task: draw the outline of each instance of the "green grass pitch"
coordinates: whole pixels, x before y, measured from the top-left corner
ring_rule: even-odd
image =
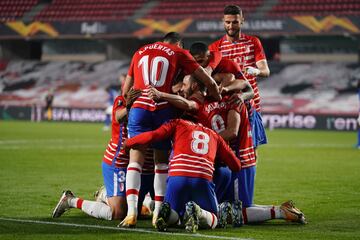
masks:
[[[356,132],[334,132],[291,130],[280,130],[268,131],[269,144],[260,148],[255,191],[255,204],[280,204],[289,199],[293,199],[298,207],[304,211],[309,223],[303,226],[279,221],[272,221],[262,224],[246,226],[236,229],[229,228],[224,230],[200,230],[198,235],[187,234],[181,229],[171,229],[174,235],[159,234],[152,229],[148,221],[141,220],[135,230],[127,231],[115,228],[119,221],[98,220],[87,216],[77,209],[73,209],[57,219],[51,219],[50,215],[63,189],[70,189],[77,195],[86,199],[92,199],[93,192],[102,184],[101,161],[104,150],[110,137],[110,132],[102,132],[102,124],[60,123],[37,123],[9,121],[0,121],[0,239],[141,239],[195,239],[204,238],[227,239],[231,238],[250,239],[360,239],[360,150],[352,148],[356,140]]]

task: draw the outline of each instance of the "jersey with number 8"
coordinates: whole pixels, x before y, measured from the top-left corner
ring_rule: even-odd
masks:
[[[169,176],[176,176],[197,177],[212,180],[214,168],[214,162],[216,157],[229,166],[233,171],[240,171],[240,163],[239,161],[222,138],[212,130],[204,126],[180,119],[170,120],[170,121],[154,131],[146,132],[127,140],[126,143],[127,147],[133,147],[137,145],[145,144],[171,137],[173,142],[173,156],[170,160],[169,171]]]
[[[128,75],[134,78],[134,89],[144,90],[149,85],[153,86],[158,90],[162,92],[170,93],[173,80],[181,70],[186,74],[192,74],[199,66],[190,54],[185,50],[173,45],[162,42],[156,42],[142,47],[135,53],[132,59],[130,69],[129,67]],[[154,111],[158,109],[159,104],[156,104],[145,95],[144,93],[138,100],[134,102],[134,107],[138,107]]]

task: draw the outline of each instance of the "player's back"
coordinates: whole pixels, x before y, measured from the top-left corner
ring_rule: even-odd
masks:
[[[217,102],[212,100],[206,99],[199,109],[197,118],[201,123],[219,133],[225,130],[228,126],[228,113],[232,110],[237,112],[240,116],[239,129],[237,137],[230,141],[230,146],[240,160],[243,167],[248,167],[256,165],[256,161],[251,134],[251,130],[247,110],[244,104],[237,106],[229,102],[230,96],[226,95],[220,102]]]
[[[128,73],[129,76],[133,77],[134,81],[134,89],[142,90],[151,85],[161,92],[170,93],[173,81],[181,70],[185,74],[192,74],[199,66],[189,53],[182,49],[174,45],[162,42],[155,42],[155,43],[143,46],[134,55]],[[170,106],[166,101],[155,102],[149,98],[146,92],[143,92],[141,96],[133,103],[133,108],[141,108],[153,111]]]
[[[184,50],[174,45],[162,42],[154,42],[156,43],[149,44],[142,47],[135,53],[130,67],[133,71],[134,83],[134,89],[145,89],[148,85],[152,85],[160,91],[170,93],[173,79],[175,78],[180,70],[191,71],[195,71],[198,66],[194,61],[189,61],[189,54]]]
[[[169,176],[184,176],[204,178],[210,180],[212,179],[214,168],[214,162],[217,152],[218,140],[219,136],[212,130],[199,124],[196,124],[189,121],[181,120],[173,120],[176,128],[173,137],[174,147],[174,153],[172,158],[170,161]]]

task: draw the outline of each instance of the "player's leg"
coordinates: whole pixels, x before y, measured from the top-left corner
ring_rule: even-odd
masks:
[[[267,144],[267,137],[266,135],[264,126],[263,126],[261,114],[258,112],[253,108],[251,110],[251,114],[249,114],[249,119],[251,127],[252,136],[254,147],[255,148],[256,148],[260,145],[265,144]]]
[[[199,178],[192,178],[188,181],[192,181],[191,196],[192,200],[186,204],[186,216],[184,217],[186,230],[190,232],[195,232],[198,227],[209,229],[208,228],[212,229],[216,227],[218,219],[217,217],[218,205],[215,192],[215,187],[213,183],[205,179]]]
[[[153,218],[152,222],[154,226],[162,203],[164,201],[164,197],[166,193],[166,190],[167,186],[166,182],[168,175],[168,159],[169,155],[167,151],[154,149],[155,168],[154,185],[154,193],[155,195],[154,200],[155,202],[153,214]]]
[[[166,186],[167,186],[166,182],[168,174],[168,167],[169,151],[171,150],[171,146],[170,139],[159,142],[153,144],[154,152],[155,173],[154,182],[155,202],[155,206],[153,214],[153,220],[152,222],[154,226],[160,209],[161,203],[163,202],[166,191]],[[172,108],[166,108],[154,112],[152,117],[154,126],[156,128],[160,127],[164,123],[168,121],[174,117],[174,112]]]
[[[127,207],[126,200],[126,192],[125,186],[126,174],[127,168],[117,168],[113,166],[107,164],[103,162],[102,164],[104,183],[106,195],[107,202],[109,207],[111,208],[112,212],[113,219],[123,219],[125,216]]]
[[[165,195],[164,201],[161,205],[159,211],[158,216],[155,222],[155,227],[160,231],[166,231],[167,227],[175,224],[179,222],[179,217],[183,216],[185,212],[185,204],[190,198],[190,190],[188,184],[188,178],[184,177],[169,177],[167,183],[168,187]]]
[[[231,172],[229,168],[227,167],[215,167],[215,170],[213,176],[213,182],[215,185],[215,191],[218,202],[220,203],[226,200],[229,200],[227,196],[228,188],[230,187],[231,181]]]
[[[144,174],[144,172],[141,176],[141,184],[138,201],[138,215],[150,216],[152,214],[153,208],[149,205],[153,205],[153,200],[152,200],[150,195],[154,195],[153,193],[154,191],[153,186],[154,178],[154,174]]]
[[[141,174],[142,168],[144,161],[144,152],[146,151],[146,147],[139,149],[130,149],[130,161],[127,169],[126,180],[126,198],[128,206],[126,218],[118,226],[129,227],[133,227],[136,225],[138,212],[138,199],[141,183]]]
[[[160,209],[155,224],[155,228],[159,231],[167,231],[167,228],[170,226],[177,224],[179,221],[179,215],[176,211],[172,209],[170,203],[169,203],[165,201],[161,203]]]
[[[70,190],[65,190],[60,198],[60,199],[53,212],[52,216],[53,218],[57,218],[61,216],[64,212],[72,208],[77,208],[81,210],[91,216],[107,220],[112,220],[112,211],[110,207],[106,204],[101,202],[90,201],[86,200],[76,197],[75,196]]]
[[[244,214],[245,223],[249,224],[254,223],[259,223],[273,219],[285,219],[283,220],[305,224],[306,222],[305,216],[300,209],[296,208],[292,201],[287,201],[279,206],[269,205],[254,205],[243,210]]]
[[[58,203],[53,212],[53,217],[59,217],[66,211],[71,208],[77,208],[81,210],[85,213],[96,218],[107,219],[105,220],[119,219],[124,217],[126,209],[125,190],[125,181],[126,169],[122,168],[116,168],[112,166],[102,162],[102,166],[105,188],[106,188],[108,204],[102,202],[85,200],[81,198],[75,197],[73,193],[69,190],[64,192],[61,197]]]
[[[238,227],[242,226],[243,222],[247,220],[246,217],[246,209],[253,205],[254,184],[256,169],[255,165],[254,167],[244,168],[237,172],[232,172],[232,181],[230,190],[231,196],[231,200],[232,204],[231,205],[232,223],[234,227]]]
[[[147,146],[143,146],[136,149],[131,149],[129,154],[130,158],[129,163],[127,170],[126,181],[126,197],[128,205],[127,216],[119,225],[125,227],[134,227],[137,221],[138,207],[138,197],[141,184],[141,172],[145,157],[146,150]],[[151,112],[140,108],[131,108],[128,117],[128,123],[129,137],[133,137],[143,132],[152,130],[152,123],[147,120],[152,118]]]

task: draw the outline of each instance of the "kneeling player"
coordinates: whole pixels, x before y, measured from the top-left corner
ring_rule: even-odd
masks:
[[[169,171],[168,184],[164,202],[161,206],[156,224],[156,228],[161,231],[166,229],[169,225],[177,223],[182,217],[187,231],[194,232],[200,227],[209,228],[215,228],[217,224],[217,212],[218,206],[214,190],[214,185],[212,182],[215,157],[218,157],[234,171],[240,171],[240,163],[222,138],[210,129],[184,120],[176,119],[164,124],[159,128],[153,131],[143,133],[127,140],[125,145],[129,148],[137,147],[167,138],[172,137],[174,152],[169,164]]]

